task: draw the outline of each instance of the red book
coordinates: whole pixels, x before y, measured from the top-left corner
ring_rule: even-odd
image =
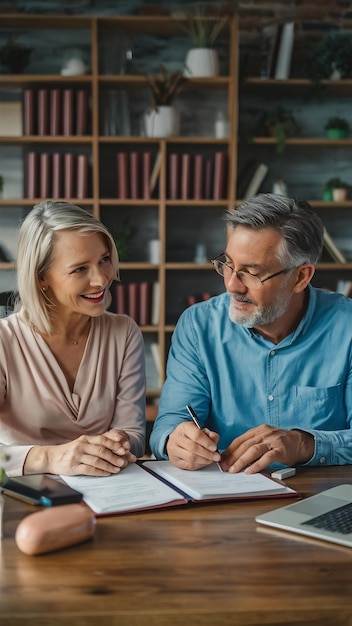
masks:
[[[142,195],[143,199],[151,199],[151,187],[150,183],[151,171],[151,152],[143,152],[142,159]]]
[[[214,169],[213,192],[213,200],[220,200],[226,198],[226,177],[227,155],[226,153],[221,151],[216,151],[214,157]]]
[[[117,192],[118,198],[123,199],[127,199],[129,196],[128,174],[128,170],[127,153],[125,152],[119,152],[117,155]]]
[[[170,153],[168,161],[169,165],[168,172],[168,195],[169,199],[174,200],[179,199],[180,195],[180,153]]]
[[[50,135],[60,135],[61,131],[61,93],[59,89],[51,89],[50,92]]]
[[[50,155],[47,153],[41,153],[39,156],[39,177],[40,181],[39,194],[41,199],[46,199],[50,196],[51,178]]]
[[[75,197],[75,156],[71,153],[65,153],[64,156],[64,198],[69,199]]]
[[[139,190],[140,171],[139,164],[139,153],[134,151],[129,154],[130,162],[130,198],[134,199],[138,199],[140,197]]]
[[[116,286],[116,312],[119,314],[128,314],[127,292],[126,285],[125,285],[121,283],[117,283]]]
[[[198,200],[203,198],[203,170],[204,162],[203,155],[197,153],[194,157],[194,165],[193,188],[193,198]]]
[[[130,283],[127,285],[128,301],[128,312],[129,316],[133,318],[138,324],[139,322],[139,283]]]
[[[81,199],[88,197],[88,155],[77,155],[77,166],[76,168],[77,178],[76,197]]]
[[[54,199],[63,198],[63,158],[62,154],[58,153],[54,153],[52,156],[52,198]]]
[[[75,135],[86,135],[88,127],[88,98],[87,91],[80,89],[76,91],[76,97],[75,120]]]
[[[38,135],[49,135],[49,94],[48,89],[39,89],[37,93],[37,113],[38,117],[37,122],[37,131]]]
[[[191,169],[191,155],[184,152],[181,156],[181,199],[190,199],[190,191]]]
[[[73,135],[73,131],[74,111],[74,93],[73,89],[64,89],[62,96],[62,135],[67,136]]]
[[[191,306],[197,303],[198,302],[198,298],[194,295],[191,295],[187,296],[187,306]]]
[[[34,135],[36,131],[35,117],[35,92],[32,88],[28,88],[23,90],[23,135]]]
[[[207,159],[205,163],[205,176],[204,195],[204,199],[208,199],[206,200],[212,199],[213,195],[213,163],[212,159]]]
[[[139,286],[139,324],[142,326],[151,324],[151,310],[152,288],[152,283],[146,281],[142,281]]]
[[[24,197],[29,198],[38,198],[39,194],[38,175],[38,155],[34,152],[30,152],[26,154],[25,160],[24,193]]]

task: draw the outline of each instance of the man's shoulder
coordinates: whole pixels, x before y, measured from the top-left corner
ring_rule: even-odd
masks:
[[[316,288],[312,288],[312,292],[314,295],[318,308],[323,306],[330,310],[338,310],[345,311],[351,314],[352,310],[352,299],[338,292],[334,292],[326,289]]]

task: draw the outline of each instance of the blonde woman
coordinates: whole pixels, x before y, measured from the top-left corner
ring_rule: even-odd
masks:
[[[11,459],[7,469],[8,475],[47,473],[72,475],[79,474],[102,476],[117,473],[145,452],[145,368],[143,338],[137,325],[130,317],[106,312],[111,298],[109,288],[118,275],[118,257],[113,238],[105,226],[88,212],[69,203],[47,201],[36,205],[25,219],[20,229],[17,260],[19,303],[14,313],[0,320],[0,440],[6,446]]]

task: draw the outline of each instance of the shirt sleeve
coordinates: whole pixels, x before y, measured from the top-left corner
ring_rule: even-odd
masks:
[[[169,353],[167,365],[166,380],[163,387],[160,399],[158,415],[154,423],[150,439],[151,452],[159,459],[168,459],[165,447],[170,434],[181,422],[189,420],[186,408],[186,404],[191,404],[200,415],[207,415],[210,403],[210,393],[208,380],[204,366],[199,355],[199,344],[190,309],[186,309],[179,319],[172,337],[172,343]]]
[[[322,466],[335,465],[352,464],[352,431],[351,429],[332,431],[324,431],[320,430],[304,429],[305,431],[310,433],[314,436],[315,442],[315,450],[313,456],[305,465],[308,466]]]
[[[2,464],[3,469],[5,469],[7,475],[11,477],[23,475],[23,469],[25,461],[29,451],[33,446],[31,445],[23,446],[25,445],[5,445],[4,449],[8,458],[8,460]],[[0,446],[2,445],[0,442]]]

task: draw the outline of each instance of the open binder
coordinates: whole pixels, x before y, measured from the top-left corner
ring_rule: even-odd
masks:
[[[235,474],[221,473],[215,464],[196,471],[183,470],[175,467],[168,461],[147,461],[143,463],[132,464],[116,475],[104,477],[76,476],[60,476],[66,483],[83,494],[83,500],[97,516],[110,515],[175,506],[186,505],[191,502],[221,501],[271,497],[298,496],[297,492],[278,481],[274,480],[263,474],[248,475],[244,473]]]

